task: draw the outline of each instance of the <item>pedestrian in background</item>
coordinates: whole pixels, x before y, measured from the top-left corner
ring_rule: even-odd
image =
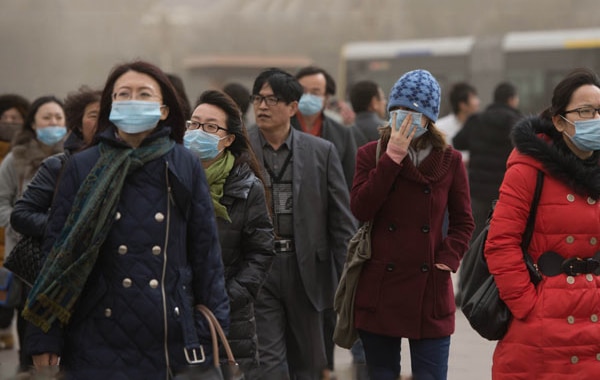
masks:
[[[187,130],[184,136],[184,145],[200,159],[205,170],[215,211],[225,269],[225,280],[230,303],[230,328],[228,339],[235,357],[244,372],[248,372],[259,364],[255,311],[255,304],[258,293],[267,277],[274,257],[273,246],[273,227],[268,208],[260,166],[250,146],[239,108],[229,96],[219,91],[209,90],[200,95],[197,106],[187,124]]]
[[[0,166],[0,225],[5,226],[5,250],[9,253],[18,241],[20,237],[10,224],[10,216],[16,201],[20,198],[44,159],[62,151],[63,142],[67,131],[62,101],[53,96],[44,96],[34,100],[25,119],[22,129],[15,135],[11,151],[5,158]],[[17,328],[20,349],[19,358],[19,372],[28,371],[32,360],[25,353],[23,349],[24,337],[26,324],[19,313],[17,320]],[[22,304],[17,308],[20,313]]]
[[[510,137],[510,131],[515,124],[522,116],[518,109],[519,99],[517,89],[512,83],[504,82],[497,85],[494,91],[494,101],[482,112],[471,117],[453,139],[453,144],[456,149],[468,151],[470,156],[468,167],[472,211],[475,222],[475,228],[473,238],[477,237],[487,220],[492,201],[498,198],[498,193],[506,168],[506,161],[513,147]]]
[[[226,84],[223,88],[223,92],[225,93],[233,99],[241,111],[243,124],[248,126],[247,122],[247,118],[248,110],[250,106],[250,92],[245,86],[241,84],[236,82]]]
[[[350,100],[354,111],[356,115],[352,130],[357,148],[371,141],[379,140],[379,128],[386,123],[385,119],[387,111],[387,100],[381,87],[374,82],[369,80],[356,82],[350,89]]]
[[[187,95],[183,81],[179,75],[172,73],[167,73],[167,76],[177,93],[182,110],[186,119],[190,117],[191,111],[191,107],[189,99]]]
[[[324,113],[326,107],[336,92],[336,85],[332,76],[322,68],[314,66],[308,66],[300,69],[295,76],[304,90],[298,104],[298,110],[292,122],[293,127],[307,133],[325,139],[333,143],[343,168],[346,185],[349,191],[354,174],[356,147],[352,131],[349,127],[342,125]],[[330,309],[324,312],[324,327],[329,371],[333,371],[334,365],[334,348],[333,335],[337,317],[332,305]],[[325,374],[325,379],[329,378],[329,374]]]
[[[11,142],[15,134],[22,128],[29,109],[30,104],[28,100],[19,95],[13,94],[0,95],[0,163],[8,154],[11,148]],[[0,349],[12,349],[14,346],[14,339],[11,327],[14,314],[14,308],[0,307]],[[5,252],[5,228],[0,226],[0,265],[4,262],[5,256],[10,252]]]
[[[356,152],[356,147],[351,129],[340,124],[323,113],[329,101],[336,94],[336,85],[334,80],[328,72],[321,68],[314,66],[307,66],[299,70],[295,76],[303,89],[303,94],[298,105],[298,110],[292,122],[293,127],[302,131],[325,139],[333,143],[341,161],[348,189],[351,187],[353,177]],[[336,316],[332,310],[331,315]]]
[[[21,198],[16,201],[10,217],[11,227],[20,234],[42,238],[46,230],[50,209],[59,177],[65,163],[74,153],[91,144],[96,129],[100,103],[101,91],[91,89],[83,85],[78,91],[70,93],[65,100],[64,107],[65,117],[68,134],[63,144],[63,152],[49,157],[44,160],[33,178],[25,190]]]
[[[447,143],[452,145],[454,137],[459,133],[470,116],[478,112],[480,107],[480,99],[475,88],[471,84],[464,82],[459,82],[452,85],[448,97],[451,108],[451,113],[441,118],[436,122],[436,126],[445,136]],[[460,150],[463,157],[463,162],[468,166],[469,158],[469,152],[465,150]]]
[[[400,77],[390,92],[388,106],[391,115],[389,125],[382,130],[381,139],[382,154],[376,163],[377,141],[358,148],[356,173],[351,194],[351,208],[356,218],[362,222],[372,221],[371,246],[371,259],[365,262],[358,282],[355,299],[355,324],[364,347],[370,378],[376,380],[396,380],[400,374],[400,351],[402,338],[409,338],[412,374],[417,379],[446,379],[451,335],[455,327],[455,308],[451,272],[455,272],[467,247],[474,225],[470,211],[469,186],[460,153],[447,145],[443,135],[435,126],[439,111],[440,91],[438,82],[427,70],[413,70]],[[442,228],[446,209],[450,215],[447,235],[443,235]]]
[[[200,313],[194,313],[194,304],[204,304],[212,310],[224,328],[228,329],[229,302],[225,288],[221,256],[211,197],[199,160],[182,145],[185,126],[183,112],[175,90],[167,77],[157,66],[141,61],[117,65],[109,75],[102,94],[95,145],[71,157],[64,169],[51,210],[44,247],[48,258],[29,295],[23,315],[29,322],[25,350],[32,356],[37,370],[59,365],[68,378],[88,379],[145,378],[170,378],[190,365],[199,364],[205,352],[209,364],[212,356],[207,323]]]
[[[551,105],[538,116],[521,120],[514,128],[512,136],[515,147],[509,158],[485,246],[485,256],[490,272],[494,277],[501,298],[512,312],[513,318],[503,339],[498,342],[493,357],[492,376],[493,380],[510,379],[563,379],[592,380],[600,377],[600,325],[597,320],[600,313],[600,280],[599,275],[600,221],[600,81],[597,74],[587,69],[577,69],[566,76],[554,88]],[[531,242],[527,250],[543,275],[542,281],[534,287],[524,262],[521,244],[537,182],[538,171],[544,172],[544,180]]]

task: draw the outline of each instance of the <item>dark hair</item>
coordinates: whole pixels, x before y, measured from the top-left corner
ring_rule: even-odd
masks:
[[[294,101],[299,101],[303,93],[303,90],[297,79],[287,72],[278,68],[269,68],[260,73],[254,81],[252,92],[253,95],[259,94],[260,91],[265,84],[269,84],[272,89],[275,96],[283,100],[288,104]]]
[[[516,87],[512,84],[508,82],[505,82],[498,84],[494,91],[493,98],[494,103],[507,104],[510,99],[511,98],[517,95],[517,91]]]
[[[191,108],[189,100],[186,93],[184,84],[182,80],[178,75],[170,73],[166,74],[176,91],[178,98],[179,96],[179,101],[184,114],[185,120],[191,116]]]
[[[29,101],[25,98],[19,95],[15,94],[5,94],[0,96],[0,118],[4,112],[15,107],[22,117],[24,121],[25,117],[26,118],[30,105]]]
[[[120,64],[113,68],[107,79],[102,95],[98,120],[98,128],[96,134],[114,126],[109,120],[112,104],[112,95],[115,83],[121,76],[130,71],[134,71],[140,73],[148,75],[154,79],[160,86],[162,94],[163,102],[169,109],[169,114],[167,118],[158,122],[158,128],[162,128],[167,126],[171,128],[170,137],[178,143],[182,143],[185,130],[185,120],[180,102],[176,91],[171,82],[163,71],[156,66],[150,63],[142,61],[136,61],[128,63]]]
[[[350,101],[353,109],[356,113],[360,112],[364,112],[368,111],[369,106],[373,98],[373,97],[377,97],[378,100],[380,96],[379,87],[374,81],[368,80],[364,80],[356,83],[351,87],[349,94]]]
[[[250,102],[250,91],[246,87],[239,83],[229,83],[223,87],[223,92],[232,98],[240,109],[243,117],[247,112]]]
[[[100,102],[102,92],[99,90],[94,90],[86,86],[81,86],[76,92],[72,92],[68,94],[65,100],[64,107],[66,126],[77,136],[81,139],[83,139],[82,126],[82,122],[86,106],[96,102]]]
[[[449,99],[452,111],[455,115],[459,112],[461,103],[468,103],[470,95],[477,95],[476,89],[471,85],[465,82],[460,82],[454,84],[451,88],[449,94]]]
[[[303,68],[302,68],[297,72],[295,76],[298,80],[306,76],[318,74],[323,74],[326,80],[326,95],[331,95],[331,96],[335,95],[336,91],[336,84],[333,78],[328,72],[321,68],[316,66],[308,66]]]
[[[64,112],[64,107],[63,102],[56,97],[52,95],[44,96],[38,98],[33,101],[24,122],[23,126],[23,130],[32,132],[35,136],[35,131],[32,125],[35,121],[35,117],[40,107],[45,104],[54,102],[58,104]]]
[[[262,171],[248,138],[247,131],[243,123],[240,109],[232,98],[223,92],[216,90],[207,90],[199,96],[197,106],[203,104],[210,104],[222,110],[226,115],[227,120],[226,122],[228,133],[235,136],[233,143],[227,148],[236,158],[236,165],[246,163],[254,173],[256,177],[260,179],[264,187],[265,183],[262,175]],[[268,196],[268,189],[265,187],[265,192]]]
[[[558,83],[554,89],[550,107],[541,113],[543,117],[549,120],[554,116],[563,115],[572,98],[573,93],[582,86],[587,85],[593,85],[600,88],[600,79],[594,71],[586,68],[577,68],[572,71],[563,79]]]

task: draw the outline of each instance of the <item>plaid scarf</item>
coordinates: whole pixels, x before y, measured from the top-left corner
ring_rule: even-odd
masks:
[[[111,227],[126,177],[146,163],[162,156],[172,149],[175,143],[167,137],[161,137],[135,149],[112,146],[103,142],[99,143],[100,157],[83,182],[76,195],[72,207],[65,224],[50,253],[28,297],[22,316],[47,333],[53,322],[57,319],[64,325],[69,321],[75,304],[96,262],[100,249],[106,238]]]

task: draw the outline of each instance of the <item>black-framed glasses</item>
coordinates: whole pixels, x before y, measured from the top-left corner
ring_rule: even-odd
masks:
[[[186,126],[188,130],[192,130],[201,129],[205,132],[210,133],[216,133],[219,131],[217,130],[222,130],[228,133],[228,130],[214,123],[201,123],[193,120],[189,120],[187,121],[186,122]]]
[[[263,101],[265,102],[267,106],[275,106],[280,100],[278,97],[274,96],[264,96],[260,95],[256,94],[258,95],[251,95],[250,98],[251,102],[256,106],[259,106]]]
[[[597,112],[600,116],[600,108],[588,107],[581,107],[579,108],[565,111],[564,113],[565,115],[569,113],[577,112],[580,118],[589,119],[595,118],[594,117]]]

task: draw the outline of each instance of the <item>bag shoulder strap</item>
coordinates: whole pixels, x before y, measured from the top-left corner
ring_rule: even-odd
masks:
[[[538,169],[537,176],[536,186],[535,190],[525,231],[523,237],[521,246],[525,257],[530,255],[527,252],[530,243],[532,238],[536,217],[537,209],[541,195],[542,187],[543,187],[544,175],[543,171],[539,170]]]
[[[237,363],[235,359],[226,336],[223,330],[218,321],[212,312],[207,306],[201,304],[197,304],[196,309],[201,313],[202,313],[207,320],[210,331],[213,348],[213,356],[214,366],[218,368],[220,365],[218,343],[218,338],[220,338],[222,344],[226,352],[228,364],[232,365],[237,366]]]

